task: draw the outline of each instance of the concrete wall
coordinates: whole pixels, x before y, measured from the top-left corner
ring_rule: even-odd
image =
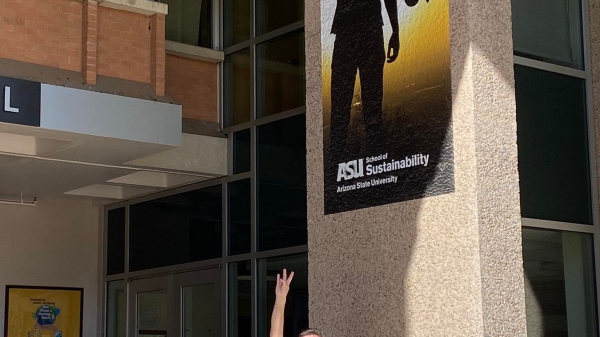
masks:
[[[335,0],[306,0],[307,140],[310,322],[330,337],[356,335],[376,336],[526,336],[524,283],[523,279],[516,135],[516,111],[514,93],[511,6],[510,0],[450,0],[454,156],[455,160],[455,190],[452,194],[332,215],[324,217],[323,180],[323,123],[321,103],[321,37],[320,11],[323,3]]]
[[[0,204],[0,278],[0,334],[4,331],[5,285],[55,286],[62,287],[84,287],[84,310],[83,333],[85,337],[97,336],[99,257],[99,216],[98,209],[91,206],[92,202],[66,199],[40,200],[36,207],[17,206]]]

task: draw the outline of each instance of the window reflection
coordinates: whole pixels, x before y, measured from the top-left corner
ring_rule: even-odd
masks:
[[[304,16],[304,1],[300,0],[256,0],[256,11],[257,21],[256,25],[257,35],[261,35],[274,30],[302,20]]]
[[[107,259],[107,275],[113,275],[123,273],[125,268],[125,207],[108,211],[107,232],[108,230]]]
[[[297,33],[286,36],[256,46],[257,64],[257,116],[263,117],[305,106],[305,75],[304,42],[304,33]]]
[[[252,337],[251,292],[251,261],[240,262],[229,264],[229,337]]]
[[[591,235],[569,232],[562,232],[542,230],[523,229],[523,257],[524,263],[528,336],[596,336],[596,317],[592,251]]]
[[[517,109],[517,124],[522,217],[583,224],[592,224],[591,195],[589,174],[586,102],[584,80],[522,66],[515,66],[515,90]]]
[[[223,5],[223,14],[224,42],[226,48],[248,40],[250,37],[250,16],[252,4],[252,0],[224,0]]]
[[[143,270],[221,257],[222,242],[221,185],[192,191],[130,206],[130,265],[132,271]]]
[[[512,0],[512,11],[514,46],[515,54],[542,61],[582,69],[583,65],[581,10],[580,0],[557,0],[553,1],[541,0]]]
[[[172,41],[208,48],[212,48],[212,0],[161,0],[161,2],[168,4],[168,9],[169,13],[166,17],[166,39]]]
[[[306,167],[305,122],[305,115],[300,115],[258,127],[258,173],[258,213],[259,251],[302,245],[306,245],[307,239]]]
[[[251,117],[251,95],[250,60],[250,50],[246,49],[226,56],[224,66],[224,110],[228,126],[231,126],[250,121]]]
[[[230,244],[229,249],[229,254],[233,255],[246,253],[250,253],[251,249],[251,185],[249,179],[242,180],[230,183],[228,191],[229,195],[229,240]]]
[[[251,161],[251,156],[250,131],[251,130],[247,129],[234,133],[233,138],[233,173],[235,174],[242,173],[250,171]]]

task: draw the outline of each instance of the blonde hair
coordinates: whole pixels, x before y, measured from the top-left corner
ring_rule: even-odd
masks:
[[[316,329],[309,329],[302,331],[299,335],[299,337],[304,337],[312,335],[315,335],[319,337],[324,337],[324,334],[320,331]]]

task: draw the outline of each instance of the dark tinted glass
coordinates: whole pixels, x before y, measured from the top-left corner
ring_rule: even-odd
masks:
[[[302,20],[304,16],[304,1],[300,0],[256,0],[256,27],[257,35],[260,35]]]
[[[512,0],[512,13],[514,45],[515,54],[533,59],[581,69],[583,68],[583,51],[581,21],[581,9],[580,0]]]
[[[250,171],[251,150],[250,139],[250,129],[245,130],[234,133],[233,138],[233,173],[235,174],[242,173]]]
[[[229,337],[252,337],[251,294],[251,264],[249,260],[241,262],[229,264]]]
[[[124,273],[125,265],[125,207],[108,211],[108,219],[107,266],[107,274],[112,275]]]
[[[212,1],[202,0],[161,0],[161,2],[168,4],[168,9],[169,13],[166,17],[166,39],[172,41],[209,48],[212,48]]]
[[[250,37],[250,11],[252,7],[252,0],[224,0],[223,5],[223,13],[224,43],[226,48],[242,42],[247,41]]]
[[[263,43],[256,47],[257,65],[257,116],[263,117],[294,109],[305,105],[305,72],[304,33],[296,33]]]
[[[215,186],[130,206],[130,265],[132,271],[142,270],[197,261],[221,257],[222,243],[222,213],[221,185]]]
[[[258,267],[258,279],[259,289],[258,306],[259,312],[258,325],[260,337],[268,337],[270,329],[270,317],[275,301],[275,290],[277,273],[282,273],[284,268],[295,273],[293,281],[290,286],[290,290],[287,297],[286,306],[286,315],[284,321],[284,336],[298,336],[301,331],[309,327],[308,310],[308,260],[306,254],[292,256],[282,257],[259,260]]]
[[[106,337],[126,337],[127,307],[126,308],[127,298],[125,290],[125,282],[122,280],[108,283],[107,296],[106,319]]]
[[[516,97],[517,109],[519,164],[522,217],[585,224],[591,224],[592,220],[588,154],[586,112],[584,80],[521,66],[515,66]]]
[[[527,229],[523,229],[523,252],[528,336],[576,336],[589,337],[596,336],[596,315],[592,242],[591,235],[569,232],[561,232]]]
[[[250,179],[243,180],[229,183],[229,254],[233,255],[251,252],[251,190]]]
[[[258,127],[258,168],[258,211],[259,250],[266,250],[307,244],[306,160],[305,133],[305,115],[300,115],[264,125]]]
[[[231,126],[250,121],[251,113],[251,105],[250,54],[249,49],[246,49],[226,56],[224,66],[224,92],[225,96],[224,103],[225,112],[228,125]]]

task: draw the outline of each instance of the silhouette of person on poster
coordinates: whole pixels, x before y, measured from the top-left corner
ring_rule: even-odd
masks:
[[[394,62],[398,56],[400,47],[397,0],[384,0],[386,10],[392,26],[392,33],[386,54],[384,42],[382,10],[380,0],[338,0],[331,32],[335,37],[331,69],[331,114],[329,156],[331,165],[346,159],[346,149],[354,89],[358,71],[360,78],[363,118],[366,137],[366,149],[370,156],[386,150],[382,120],[383,82],[384,66],[386,59],[388,63]]]

